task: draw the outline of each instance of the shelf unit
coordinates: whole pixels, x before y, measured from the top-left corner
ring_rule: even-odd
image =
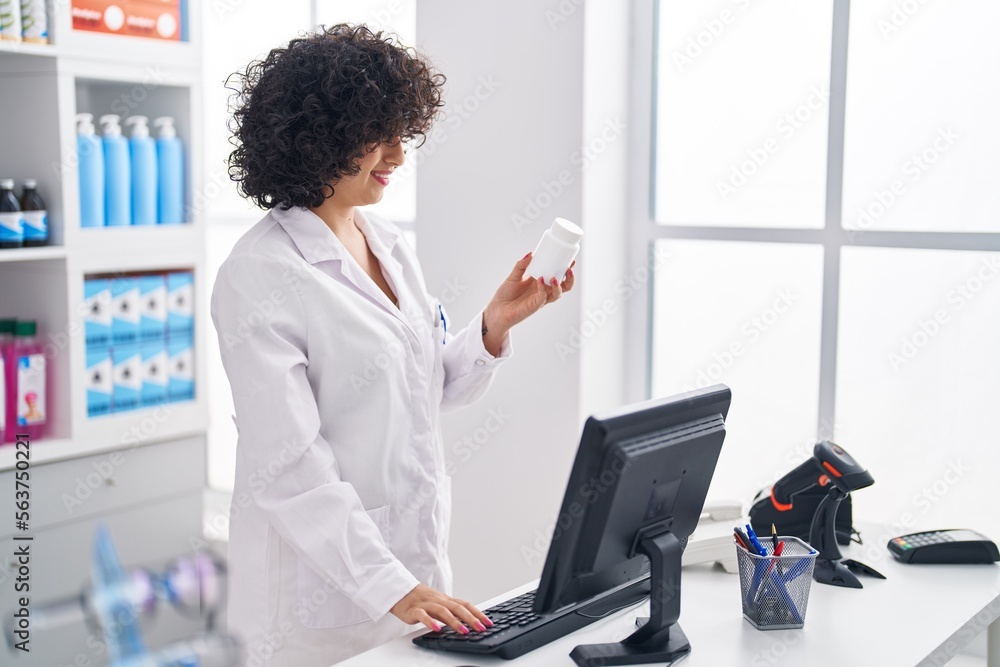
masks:
[[[105,449],[136,427],[147,425],[154,408],[88,419],[85,404],[85,349],[82,318],[83,282],[88,274],[151,270],[191,269],[194,273],[196,299],[206,294],[204,223],[190,184],[202,182],[201,75],[198,16],[189,16],[191,42],[168,42],[71,30],[69,3],[55,3],[51,22],[53,45],[0,43],[0,80],[9,99],[22,101],[8,104],[0,117],[5,119],[4,151],[0,151],[0,173],[17,179],[36,177],[49,210],[50,246],[0,251],[0,280],[6,285],[24,284],[20,294],[10,289],[0,297],[0,311],[7,316],[38,319],[40,332],[51,353],[47,360],[51,372],[49,436],[32,444],[40,461],[48,458],[43,449],[52,441],[73,443],[81,454]],[[75,118],[78,112],[175,116],[178,135],[185,145],[186,224],[142,227],[82,228],[80,224]],[[207,431],[204,364],[198,362],[205,350],[205,322],[195,324],[195,401],[169,404],[171,418],[148,437],[150,443]],[[13,468],[14,455],[8,446],[0,446],[0,472]]]
[[[48,434],[31,445],[32,532],[37,531],[36,549],[50,551],[37,557],[31,577],[51,582],[33,604],[78,594],[87,581],[94,521],[107,522],[126,566],[162,567],[169,558],[189,552],[201,537],[207,425],[205,354],[208,323],[194,317],[195,399],[93,418],[86,411],[86,345],[84,335],[84,280],[88,275],[155,270],[192,270],[196,307],[206,295],[205,222],[192,186],[202,182],[202,103],[200,10],[188,12],[187,42],[172,42],[71,30],[70,2],[50,3],[50,46],[0,42],[0,80],[7,102],[0,111],[0,177],[37,178],[49,212],[50,246],[0,250],[0,316],[37,320],[49,367]],[[186,223],[179,225],[85,229],[80,227],[75,115],[79,112],[174,116],[185,151]],[[70,664],[79,655],[87,655],[93,665],[103,661],[90,647],[34,633],[29,664]],[[0,503],[13,504],[15,447],[0,444]],[[151,641],[193,634],[201,625],[181,619],[165,628],[148,628]],[[7,548],[0,555],[0,588],[6,588],[11,571]],[[0,545],[8,544],[14,533],[13,517],[0,521]],[[113,470],[87,493],[94,471],[104,471]],[[83,495],[84,512],[72,510],[73,502],[59,500]],[[0,597],[0,614],[7,614],[13,599]],[[86,637],[85,627],[68,629],[67,637]],[[152,524],[158,528],[136,535],[135,527]],[[163,484],[162,475],[176,475],[176,484]]]

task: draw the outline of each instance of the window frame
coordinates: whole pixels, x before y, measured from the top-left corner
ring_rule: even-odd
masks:
[[[817,439],[834,439],[841,259],[843,247],[870,247],[1000,252],[1000,233],[980,232],[929,232],[865,230],[863,235],[841,227],[842,215],[850,0],[833,0],[832,43],[829,85],[830,94],[827,148],[827,171],[824,224],[822,229],[710,226],[661,224],[655,221],[656,143],[659,0],[637,0],[632,3],[631,29],[632,33],[631,94],[629,163],[628,266],[646,266],[649,278],[627,308],[627,345],[624,354],[626,396],[629,403],[650,398],[652,385],[652,327],[655,296],[652,289],[654,268],[649,260],[657,240],[690,240],[820,244],[824,254]]]

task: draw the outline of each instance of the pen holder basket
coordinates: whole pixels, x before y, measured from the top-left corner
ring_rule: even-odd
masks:
[[[782,554],[778,556],[760,556],[746,550],[740,545],[736,545],[739,568],[743,617],[758,630],[794,629],[803,627],[817,551],[797,537],[783,536],[778,539],[784,543]],[[770,541],[764,540],[769,547]]]

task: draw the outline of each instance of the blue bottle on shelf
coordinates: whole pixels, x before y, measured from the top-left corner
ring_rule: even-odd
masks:
[[[184,180],[183,147],[181,140],[177,136],[173,117],[161,117],[154,120],[154,127],[158,128],[157,149],[159,188],[159,215],[158,220],[160,224],[178,224],[184,222]]]
[[[131,222],[131,182],[129,148],[128,142],[122,135],[119,116],[112,114],[101,116],[100,121],[102,129],[106,181],[105,186],[106,226],[128,226]]]
[[[77,128],[77,144],[80,199],[80,223],[82,227],[103,227],[105,223],[105,180],[104,157],[101,139],[96,136],[92,113],[76,114]]]
[[[155,225],[157,221],[157,152],[156,143],[150,136],[147,117],[138,115],[128,117],[125,121],[125,126],[131,128],[129,143],[132,193],[132,225]]]
[[[13,179],[0,179],[0,248],[17,248],[23,246],[24,236],[24,229],[23,216],[19,202],[13,192],[14,184]]]

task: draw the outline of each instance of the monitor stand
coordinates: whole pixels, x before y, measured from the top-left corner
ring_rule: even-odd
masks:
[[[598,667],[618,665],[637,665],[654,663],[659,666],[666,667],[687,656],[691,649],[689,642],[677,622],[680,612],[680,585],[682,546],[674,534],[661,531],[655,535],[642,532],[637,537],[637,552],[646,555],[650,561],[650,604],[651,618],[636,621],[645,621],[632,635],[618,643],[582,645],[576,647],[569,655],[579,667]]]

